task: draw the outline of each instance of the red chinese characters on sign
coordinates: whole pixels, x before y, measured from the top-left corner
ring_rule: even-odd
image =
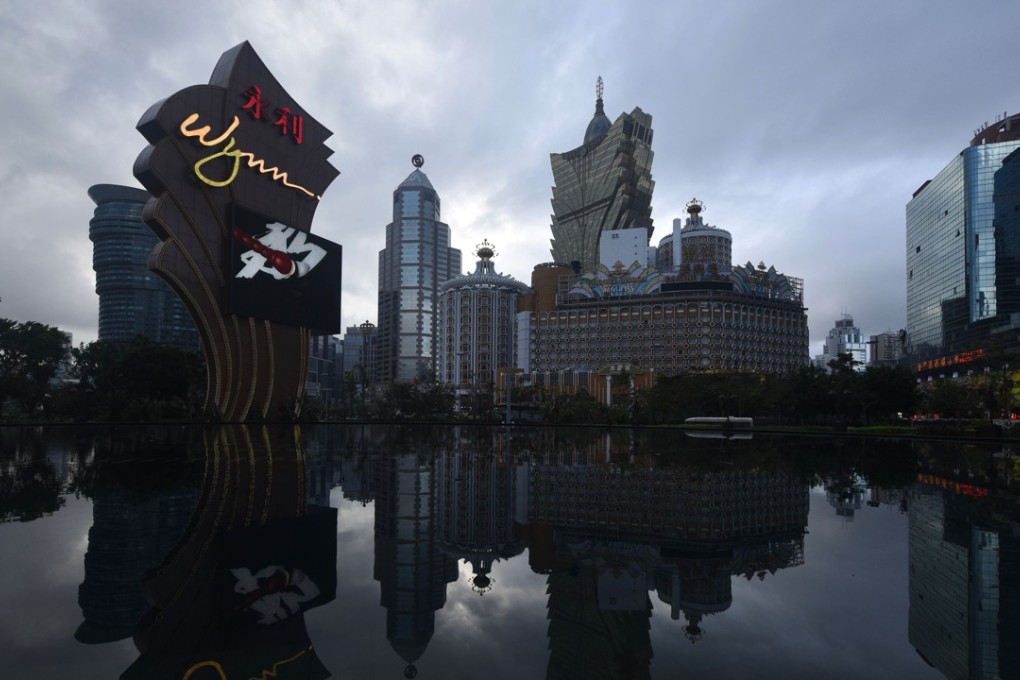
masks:
[[[253,119],[267,122],[279,128],[281,135],[292,137],[297,144],[301,144],[303,140],[304,115],[294,114],[288,106],[279,107],[274,109],[271,102],[263,96],[261,88],[256,85],[252,85],[240,96],[247,101],[240,108],[249,111]]]
[[[293,114],[289,107],[281,107],[275,111],[279,118],[272,124],[281,128],[281,133],[286,136],[289,132],[291,136],[295,139],[296,143],[301,144],[303,139],[303,116]]]
[[[261,88],[255,85],[251,85],[242,95],[242,97],[248,97],[247,101],[241,108],[249,111],[254,119],[258,120],[262,118],[264,105],[267,109],[269,104],[268,100],[263,100]]]
[[[977,349],[977,350],[961,352],[950,356],[945,356],[938,358],[921,362],[916,365],[916,371],[922,371],[972,362],[984,356],[984,349]]]
[[[981,497],[985,497],[990,494],[987,488],[965,483],[958,482],[934,475],[919,473],[916,479],[921,483],[931,486],[949,490],[957,494]]]

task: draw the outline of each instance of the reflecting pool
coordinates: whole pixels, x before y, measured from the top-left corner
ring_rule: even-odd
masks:
[[[1020,464],[1013,450],[1002,445],[830,437],[742,435],[631,430],[318,425],[308,426],[0,428],[0,661],[4,678],[162,680],[437,678],[1020,678]]]

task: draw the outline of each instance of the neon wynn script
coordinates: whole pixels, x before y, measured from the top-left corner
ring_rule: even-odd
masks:
[[[267,168],[263,159],[256,158],[254,154],[235,148],[236,140],[230,136],[239,125],[239,118],[235,115],[232,122],[222,134],[212,139],[207,138],[212,128],[208,125],[193,127],[199,120],[199,113],[192,113],[180,124],[180,132],[186,137],[193,137],[204,147],[216,147],[228,140],[220,150],[194,163],[195,174],[203,182],[214,187],[222,187],[230,185],[237,176],[242,158],[247,162],[248,167],[257,169],[260,173],[271,174],[272,178],[287,187],[301,192],[320,201],[322,197],[302,186],[289,181],[288,173],[274,166]],[[225,179],[217,180],[209,177],[203,173],[202,166],[218,158],[232,158],[234,162],[230,173]]]

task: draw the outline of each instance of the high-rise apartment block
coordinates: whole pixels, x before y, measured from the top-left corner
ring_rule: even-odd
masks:
[[[836,361],[841,354],[850,355],[855,369],[863,371],[867,362],[867,345],[860,330],[855,324],[853,317],[848,314],[843,314],[841,318],[835,322],[834,326],[828,331],[821,355],[816,358],[816,364],[821,368],[827,368],[832,361]]]
[[[340,338],[330,335],[312,335],[309,341],[309,354],[305,393],[305,397],[317,399],[327,406],[335,406],[341,398],[342,380],[342,347]]]
[[[1018,217],[1012,212],[1020,203],[1015,152],[1020,146],[1020,115],[1006,116],[977,130],[970,144],[933,178],[916,190],[906,207],[907,330],[907,352],[918,368],[956,363],[964,354],[968,357],[1016,344],[1015,333],[1004,332],[1016,324],[1009,318],[1020,311],[1017,276]]]
[[[178,296],[164,281],[148,269],[148,257],[159,240],[141,220],[142,210],[149,197],[148,192],[137,188],[99,183],[89,188],[88,195],[97,204],[89,226],[89,237],[93,244],[93,268],[96,273],[96,291],[99,297],[98,339],[104,341],[128,341],[140,335],[154,342],[195,350],[199,350],[199,339],[193,320]]]
[[[871,335],[868,342],[869,348],[869,357],[868,362],[869,366],[896,366],[903,357],[903,345],[905,338],[905,330],[897,333],[887,331],[882,333]]]
[[[379,253],[378,284],[378,325],[375,364],[373,372],[374,382],[408,382],[430,378],[437,369],[437,301],[440,285],[460,272],[462,252],[450,246],[450,227],[440,221],[440,199],[428,178],[420,169],[424,159],[417,155],[413,158],[416,169],[394,190],[392,221],[386,228],[386,247]]]
[[[347,328],[343,339],[343,363],[341,375],[345,376],[350,373],[357,384],[368,383],[371,379],[371,371],[374,364],[374,351],[377,327],[367,320],[358,326],[351,326]]]

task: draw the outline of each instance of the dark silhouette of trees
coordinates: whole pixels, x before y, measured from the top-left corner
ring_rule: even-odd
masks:
[[[454,414],[455,395],[451,386],[430,382],[407,383],[393,382],[384,387],[372,405],[371,415],[376,418],[387,420],[399,419],[404,420],[434,420],[439,421],[452,419]]]
[[[920,395],[913,372],[903,367],[896,366],[892,367],[869,367],[862,375],[862,392],[864,396],[861,402],[866,422],[887,421],[894,419],[900,414],[908,418],[915,413],[920,402]]]
[[[4,428],[0,435],[0,522],[27,522],[57,512],[65,503],[62,480],[58,468],[50,457],[41,431],[34,428]]]
[[[71,397],[67,400],[77,418],[88,419],[142,421],[156,419],[203,419],[202,406],[206,376],[203,359],[199,352],[158,344],[140,336],[127,343],[97,341],[73,350],[74,362],[72,373],[78,382],[71,390]]]
[[[67,336],[56,327],[32,321],[19,322],[8,319],[0,319],[0,405],[8,399],[17,400],[25,414],[34,415],[42,404],[45,396],[52,388],[51,384],[67,354]]]
[[[566,423],[579,424],[599,422],[605,422],[606,412],[596,399],[583,389],[575,393],[557,395],[550,414],[549,421],[556,423]]]
[[[807,366],[785,375],[712,372],[659,377],[653,386],[639,392],[633,422],[651,424],[679,423],[692,416],[743,416],[777,424],[863,425],[889,423],[913,414],[918,406],[920,395],[913,372],[903,367],[869,367],[863,371],[857,370],[850,356],[845,355],[832,363],[830,371],[814,366]]]
[[[974,389],[964,382],[957,380],[940,380],[933,383],[931,389],[927,394],[926,404],[929,413],[943,419],[952,419],[971,418],[977,416],[980,403]]]

